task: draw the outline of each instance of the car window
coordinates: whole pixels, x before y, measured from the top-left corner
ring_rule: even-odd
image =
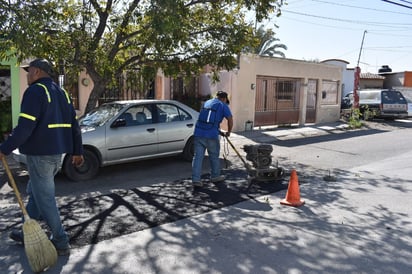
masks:
[[[157,108],[158,122],[161,123],[166,123],[179,121],[190,120],[191,118],[190,114],[189,114],[178,106],[172,104],[168,104],[164,103],[165,104],[157,104],[156,110]]]
[[[116,115],[117,115],[123,106],[120,104],[103,104],[97,108],[88,113],[87,113],[82,117],[79,120],[79,125],[82,126],[100,126],[104,125],[107,121]]]
[[[360,93],[359,91],[359,98],[363,100],[371,100],[380,101],[380,91],[376,92],[365,91],[361,91]]]
[[[406,102],[405,98],[402,95],[399,91],[383,91],[382,94],[382,103],[393,104],[405,104]]]
[[[133,126],[147,124],[151,124],[153,119],[152,118],[152,114],[151,110],[150,105],[137,105],[129,107],[124,113],[122,113],[118,118],[125,119],[126,123],[126,126]]]

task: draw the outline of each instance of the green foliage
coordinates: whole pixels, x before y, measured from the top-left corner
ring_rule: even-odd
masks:
[[[363,126],[363,122],[361,121],[361,117],[362,115],[359,109],[353,109],[349,118],[349,119],[348,123],[350,128],[359,128]]]
[[[280,14],[280,10],[283,0],[214,0],[196,1],[174,0],[124,0],[120,1],[110,0],[101,1],[93,0],[34,0],[30,1],[20,0],[0,1],[0,33],[6,34],[7,39],[0,39],[0,59],[8,58],[4,52],[14,52],[19,61],[33,57],[44,57],[56,63],[64,63],[67,74],[74,75],[84,68],[95,83],[86,108],[86,112],[94,107],[99,97],[108,87],[112,88],[119,77],[124,71],[136,71],[136,78],[153,76],[146,71],[162,69],[166,76],[182,76],[189,77],[199,74],[205,65],[212,65],[216,70],[234,68],[237,64],[236,56],[244,48],[256,42],[252,27],[245,20],[245,11],[255,10],[257,22],[266,19],[272,13]]]
[[[377,110],[375,109],[371,109],[366,105],[364,106],[362,106],[361,112],[363,117],[365,121],[369,120],[373,118],[377,115]]]

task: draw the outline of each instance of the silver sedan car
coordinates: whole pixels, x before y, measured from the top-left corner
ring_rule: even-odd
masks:
[[[69,157],[63,156],[62,171],[69,179],[76,181],[91,179],[97,175],[100,167],[117,164],[181,154],[185,160],[191,161],[194,153],[193,144],[193,133],[195,124],[198,117],[198,112],[191,108],[177,101],[171,100],[134,100],[130,101],[116,101],[103,104],[80,118],[79,122],[82,132],[85,162],[81,167],[77,168],[72,165]],[[22,156],[13,157],[23,162]]]

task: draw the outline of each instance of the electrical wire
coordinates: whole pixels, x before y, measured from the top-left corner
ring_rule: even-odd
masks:
[[[374,22],[357,20],[343,19],[330,17],[324,16],[316,15],[305,13],[288,10],[284,10],[283,12],[295,14],[304,16],[317,18],[322,19],[337,21],[350,23],[357,24],[372,25],[389,27],[396,26],[412,26],[412,23],[394,23]]]
[[[356,6],[339,3],[326,1],[320,0],[312,0],[310,1],[316,2],[323,3],[345,7],[353,8],[358,9],[362,9],[366,10],[375,11],[386,13],[399,14],[403,15],[407,15],[412,16],[412,14],[410,13],[405,13],[401,12],[391,11],[386,10],[378,9],[367,7]]]
[[[274,20],[282,20],[282,19],[302,22],[306,24],[316,25],[321,27],[332,28],[337,31],[342,30],[353,30],[360,27],[364,30],[366,29],[370,34],[384,38],[395,37],[391,39],[406,37],[407,38],[412,36],[407,34],[410,32],[412,24],[410,20],[406,20],[406,22],[393,23],[389,22],[389,18],[394,18],[398,19],[398,16],[394,16],[394,14],[404,16],[412,16],[412,13],[399,12],[391,10],[386,10],[374,8],[374,5],[364,6],[364,7],[335,2],[331,2],[327,0],[310,0],[310,1],[332,5],[341,6],[342,9],[337,8],[336,10],[342,14],[341,10],[344,8],[349,8],[355,10],[367,10],[373,12],[387,13],[388,16],[383,15],[383,18],[388,18],[388,20],[376,21],[361,20],[366,18],[364,17],[357,17],[354,19],[336,18],[334,13],[330,16],[328,13],[326,16],[316,15],[322,11],[322,7],[318,8],[315,14],[300,12],[305,9],[300,5],[300,8],[295,4],[309,4],[305,1],[290,1],[282,10],[282,16],[278,19],[273,16],[266,24]],[[410,47],[406,45],[401,46],[385,47],[365,47],[364,50],[370,52],[377,51],[385,53],[386,52],[410,53]],[[412,8],[405,4],[412,4],[412,1],[402,1],[407,8]],[[395,0],[386,2],[393,2],[392,4],[400,0]],[[363,0],[355,3],[364,4]],[[296,10],[289,10],[293,7]],[[309,20],[302,20],[306,17]],[[310,20],[310,18],[315,18],[315,20]],[[352,14],[350,11],[346,14]],[[334,24],[330,22],[337,22]]]
[[[411,9],[412,9],[412,6],[408,6],[403,4],[394,2],[392,1],[387,0],[383,0],[381,1],[396,5]],[[405,1],[402,2],[406,2],[410,3],[411,2]]]
[[[363,24],[371,26],[376,26],[390,28],[392,29],[386,31],[401,30],[399,27],[406,27],[403,30],[407,31],[412,24],[410,23],[393,23],[375,22],[356,20],[342,19],[331,17],[322,16],[288,10],[289,9],[282,9],[282,13],[290,13],[303,16],[310,17],[318,18],[326,20],[330,20],[340,22],[345,22],[354,24],[358,25]],[[381,12],[384,13],[389,13],[403,15],[407,15],[412,16],[412,13],[405,13],[385,10],[372,8],[368,8],[359,6],[350,5],[322,0],[312,0],[310,1],[334,5],[339,5],[337,6],[347,7],[355,9],[361,9]],[[298,21],[310,24],[315,25],[332,28],[347,29],[352,29],[350,28],[343,28],[339,26],[334,27],[334,26],[301,20],[293,18],[289,18],[282,14],[282,18]],[[275,14],[268,19],[266,24],[261,24],[265,27],[275,18]]]

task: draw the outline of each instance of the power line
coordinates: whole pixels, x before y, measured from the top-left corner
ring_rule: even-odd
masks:
[[[282,12],[286,12],[293,13],[299,15],[307,16],[317,18],[336,21],[345,22],[356,24],[365,24],[373,26],[377,26],[386,27],[392,28],[391,30],[380,30],[383,31],[393,31],[394,25],[404,26],[408,28],[403,30],[409,31],[409,28],[412,24],[406,23],[393,24],[389,23],[377,22],[372,22],[355,20],[343,19],[328,17],[309,14],[291,11],[289,11],[286,9],[282,9]],[[310,0],[310,1],[328,4],[357,9],[361,9],[365,10],[382,12],[384,13],[388,13],[412,16],[412,13],[408,13],[398,12],[386,10],[371,8],[367,8],[359,6],[350,5],[322,0]],[[316,23],[300,20],[291,17],[291,20],[299,21],[315,25],[334,28],[333,26]],[[266,24],[261,24],[265,27],[272,21],[273,17],[268,19]],[[396,28],[396,31],[402,31],[402,29]],[[412,2],[403,0],[399,0],[411,3]],[[282,18],[287,18],[287,16],[282,16]],[[343,28],[338,26],[335,28]],[[297,2],[292,2],[295,3]],[[348,29],[350,28],[345,28]]]
[[[282,15],[282,19],[286,19],[292,21],[306,23],[304,24],[309,24],[317,26],[325,27],[327,28],[338,29],[343,30],[341,29],[348,30],[359,30],[359,28],[342,27],[337,25],[325,24],[318,23],[304,20],[298,19],[295,18]]]
[[[382,1],[392,4],[400,6],[407,8],[412,9],[412,7],[410,6],[405,5],[400,3],[397,3],[392,1],[386,0],[382,0]],[[408,2],[409,3],[408,1],[404,1],[404,2]]]
[[[412,26],[412,24],[410,23],[392,23],[374,22],[357,20],[343,19],[339,18],[335,18],[310,14],[304,13],[288,10],[283,10],[283,12],[295,14],[304,16],[317,18],[329,20],[344,22],[358,24],[362,24],[380,26],[392,27],[397,26]]]
[[[412,2],[404,0],[399,0],[399,1],[407,3],[412,4]]]
[[[325,3],[327,4],[340,6],[347,7],[351,8],[368,10],[372,11],[376,11],[380,12],[397,14],[406,15],[412,16],[412,14],[411,13],[407,13],[391,11],[379,9],[362,7],[360,6],[356,6],[339,3],[334,2],[330,2],[321,0],[310,0],[312,1],[321,3]]]

